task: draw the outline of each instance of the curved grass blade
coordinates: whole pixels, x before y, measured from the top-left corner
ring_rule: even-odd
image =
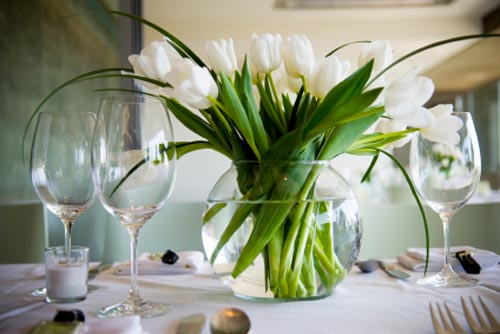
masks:
[[[366,86],[368,87],[390,69],[396,65],[409,58],[415,55],[432,48],[442,45],[471,39],[486,38],[491,38],[500,37],[500,34],[475,34],[469,35],[461,36],[440,41],[429,44],[413,51],[401,57],[380,71]]]
[[[355,41],[343,44],[329,52],[329,53],[325,55],[325,59],[326,58],[335,53],[341,49],[350,45],[364,43],[369,43],[372,41],[366,40],[361,40],[359,41]]]
[[[369,180],[370,176],[371,173],[376,164],[377,161],[379,157],[379,154],[375,154],[368,168],[364,174],[361,180],[361,183],[363,183],[368,180]]]
[[[88,80],[107,78],[114,77],[123,78],[127,78],[148,82],[154,84],[160,87],[170,87],[172,86],[168,83],[145,77],[134,74],[129,74],[117,73],[115,74],[110,74],[96,75],[76,81],[77,82]]]
[[[146,158],[144,158],[141,160],[132,167],[127,173],[118,183],[113,189],[110,194],[109,196],[112,197],[114,194],[119,188],[134,172],[148,161],[150,161]]]
[[[170,145],[160,144],[157,149],[153,150],[156,152],[155,157],[160,156],[160,159],[152,160],[151,159],[149,154],[134,165],[125,175],[118,183],[113,189],[110,194],[110,198],[119,188],[133,173],[147,162],[152,161],[155,165],[163,162],[166,155],[168,159],[172,159],[177,150],[177,144],[179,143],[174,143],[174,145]],[[150,149],[145,149],[147,153]]]
[[[186,45],[180,40],[176,37],[164,29],[157,25],[141,17],[137,16],[127,13],[119,11],[112,10],[106,12],[126,17],[142,23],[152,28],[163,35],[168,38],[169,42],[173,42],[182,52],[198,64],[199,66],[208,68],[202,60]]]
[[[421,214],[423,220],[425,233],[426,243],[426,256],[424,274],[425,276],[427,273],[429,261],[430,241],[428,223],[424,209],[421,201],[418,195],[414,185],[410,177],[406,171],[404,167],[399,161],[399,160],[390,153],[382,149],[374,148],[374,150],[383,154],[390,158],[397,166],[403,174],[412,193],[416,201]]]
[[[22,139],[22,145],[21,152],[23,164],[25,165],[24,150],[27,134],[30,127],[34,119],[46,102],[65,87],[80,81],[83,79],[102,73],[111,72],[120,72],[125,71],[130,73],[131,69],[123,68],[105,68],[84,73],[64,82],[57,87],[48,94],[38,105],[35,110],[30,117],[25,128]]]

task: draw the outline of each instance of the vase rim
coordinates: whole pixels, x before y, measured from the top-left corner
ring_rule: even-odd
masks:
[[[287,160],[279,159],[273,160],[275,159],[271,160],[262,161],[256,160],[238,160],[232,161],[233,166],[234,165],[249,164],[279,164],[281,165],[292,164],[317,165],[328,165],[332,162],[329,160]]]

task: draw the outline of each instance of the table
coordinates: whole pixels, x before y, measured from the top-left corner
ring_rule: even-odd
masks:
[[[423,273],[410,272],[411,278],[406,281],[392,279],[380,270],[366,275],[354,267],[345,280],[338,285],[331,296],[322,300],[284,303],[267,303],[246,301],[234,297],[229,289],[215,276],[207,265],[193,275],[141,276],[139,282],[141,294],[145,299],[172,303],[175,307],[169,314],[154,318],[141,320],[143,329],[151,334],[164,333],[174,333],[178,321],[183,317],[195,313],[203,313],[209,318],[220,308],[230,306],[238,307],[246,311],[252,322],[251,334],[280,333],[294,334],[321,333],[400,333],[411,334],[434,333],[429,312],[429,302],[447,301],[465,329],[469,328],[463,315],[459,296],[482,296],[495,314],[500,315],[500,264],[478,275],[483,284],[472,288],[438,289],[419,286],[414,283]],[[128,294],[129,276],[114,276],[112,268],[102,273],[95,279],[89,282],[90,291],[86,301],[72,304],[52,305],[44,303],[42,298],[30,296],[30,291],[44,285],[44,267],[40,264],[0,264],[0,312],[28,304],[29,310],[11,317],[0,316],[0,333],[27,333],[40,320],[52,318],[57,309],[79,308],[90,318],[95,317],[92,311],[101,306],[120,301]],[[209,333],[208,324],[202,333]]]

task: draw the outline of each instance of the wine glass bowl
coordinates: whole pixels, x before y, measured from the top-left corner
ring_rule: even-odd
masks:
[[[452,146],[427,140],[420,134],[416,135],[412,141],[410,155],[410,173],[414,184],[420,196],[440,217],[443,225],[444,243],[444,265],[442,270],[435,275],[423,278],[418,281],[419,284],[437,287],[464,287],[479,284],[478,280],[455,273],[450,264],[449,239],[449,226],[454,215],[473,195],[480,180],[481,168],[480,150],[476,133],[472,119],[469,113],[463,112],[456,112],[451,114],[461,120],[462,125],[458,132],[459,140],[457,144]]]
[[[65,247],[69,250],[71,246],[71,231],[73,224],[77,219],[90,205],[93,199],[94,191],[92,177],[90,151],[93,129],[95,125],[95,115],[87,112],[61,111],[44,111],[39,114],[32,146],[30,164],[30,172],[33,186],[38,196],[48,209],[52,212],[63,222],[65,230]]]
[[[92,167],[97,194],[105,209],[122,223],[130,234],[131,250],[131,285],[128,298],[123,302],[99,309],[96,314],[101,317],[118,316],[136,314],[142,317],[152,317],[167,313],[171,305],[144,301],[140,296],[137,281],[138,274],[137,253],[137,240],[140,229],[150,218],[164,206],[172,190],[175,178],[175,153],[172,129],[166,107],[162,99],[141,95],[122,95],[120,96],[106,97],[101,100],[93,141],[92,154]]]

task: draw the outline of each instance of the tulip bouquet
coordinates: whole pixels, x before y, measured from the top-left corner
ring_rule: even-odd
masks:
[[[252,35],[247,54],[239,64],[231,39],[208,42],[206,46],[209,66],[185,44],[167,31],[144,19],[119,12],[112,13],[135,19],[159,31],[166,39],[151,43],[138,54],[128,57],[133,69],[115,68],[96,70],[71,79],[57,88],[40,104],[35,114],[48,98],[67,85],[77,81],[113,76],[127,77],[137,80],[147,93],[163,98],[173,115],[184,125],[203,139],[189,142],[176,142],[177,158],[199,149],[212,149],[235,161],[256,161],[260,162],[330,160],[343,153],[374,156],[363,179],[368,177],[380,154],[387,155],[400,167],[408,182],[422,213],[428,245],[427,223],[421,203],[405,170],[387,149],[404,145],[414,132],[420,132],[425,138],[440,143],[454,145],[458,139],[456,132],[462,125],[459,119],[453,116],[451,105],[439,105],[429,109],[423,106],[432,95],[434,87],[431,79],[418,75],[418,69],[413,69],[392,82],[386,81],[385,72],[408,57],[435,46],[469,38],[485,37],[482,35],[458,37],[423,47],[393,62],[391,47],[387,41],[361,41],[342,45],[323,57],[317,57],[309,40],[304,35],[294,35],[284,39],[278,34]],[[297,187],[280,186],[266,171],[240,169],[238,174],[239,190],[249,202],[236,210],[209,259],[214,263],[220,251],[247,218],[252,215],[256,217],[252,231],[232,271],[232,277],[238,277],[261,253],[266,259],[266,282],[275,297],[293,297],[314,294],[314,283],[307,279],[306,273],[316,270],[323,285],[330,289],[346,274],[331,248],[333,243],[331,232],[301,238],[301,224],[310,224],[314,202],[306,202],[315,196],[310,187],[318,174],[313,171],[294,170],[292,164],[286,174],[296,179]],[[358,64],[351,64],[337,56],[337,51],[354,43],[362,43]],[[313,244],[311,254],[323,260],[318,265],[309,261],[300,253],[307,241]],[[260,201],[277,199],[306,204],[262,205]],[[206,216],[214,216],[225,204],[211,206]],[[131,172],[147,162],[143,160],[138,162]]]

